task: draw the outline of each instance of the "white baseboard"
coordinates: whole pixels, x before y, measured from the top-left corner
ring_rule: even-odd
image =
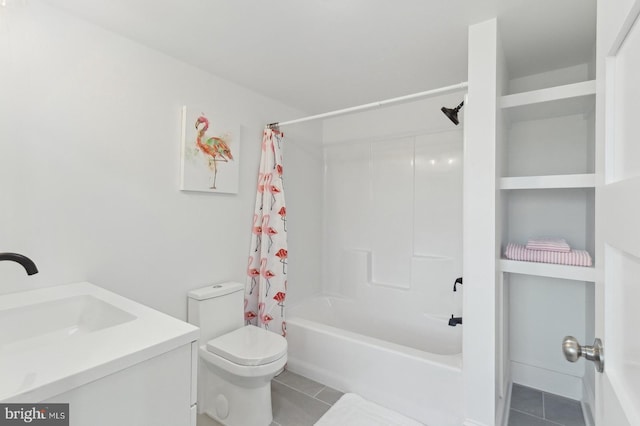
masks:
[[[583,401],[583,389],[584,387],[582,378],[561,373],[554,371],[541,368],[512,361],[511,364],[511,374],[512,382],[576,400]]]

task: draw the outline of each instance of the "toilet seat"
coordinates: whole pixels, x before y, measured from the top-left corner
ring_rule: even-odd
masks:
[[[217,355],[235,364],[242,366],[257,366],[270,364],[284,356],[287,351],[287,341],[281,336],[258,327],[252,325],[248,325],[211,340],[206,343],[206,350],[213,354]]]
[[[221,374],[228,374],[235,377],[247,379],[266,378],[270,380],[281,370],[282,370],[287,362],[287,353],[280,358],[270,363],[256,366],[246,366],[237,364],[226,359],[207,350],[206,345],[201,345],[199,349],[199,357],[204,366],[207,364],[221,370]]]

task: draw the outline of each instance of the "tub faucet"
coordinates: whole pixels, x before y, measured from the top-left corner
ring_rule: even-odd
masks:
[[[457,291],[457,287],[456,289],[457,284],[463,285],[463,279],[464,278],[460,277],[456,279],[454,283],[453,290],[455,292]]]
[[[448,324],[450,326],[455,326],[459,324],[462,325],[462,317],[454,317],[453,313],[450,318]]]
[[[29,276],[38,273],[38,270],[35,264],[32,260],[25,256],[17,253],[12,253],[7,252],[3,253],[0,253],[0,261],[13,261],[18,263],[23,266]]]

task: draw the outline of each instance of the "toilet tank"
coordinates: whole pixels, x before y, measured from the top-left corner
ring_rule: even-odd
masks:
[[[244,326],[244,284],[233,282],[214,284],[188,292],[188,322],[200,327],[200,342],[205,343],[213,338],[217,337]]]

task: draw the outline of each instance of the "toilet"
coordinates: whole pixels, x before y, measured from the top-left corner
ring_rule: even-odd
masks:
[[[198,370],[198,414],[205,413],[216,421],[228,426],[269,426],[272,421],[271,392],[271,380],[282,371],[287,361],[287,342],[282,336],[258,327],[244,324],[244,285],[240,283],[226,282],[193,290],[188,293],[188,322],[200,327],[200,338]]]

